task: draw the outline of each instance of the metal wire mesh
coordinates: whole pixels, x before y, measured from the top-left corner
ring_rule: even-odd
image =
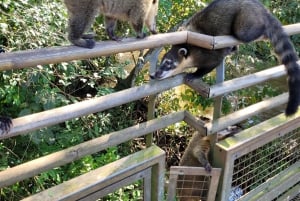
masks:
[[[211,177],[209,176],[205,176],[185,175],[182,175],[178,176],[176,191],[178,200],[183,201],[187,200],[191,201],[196,200],[206,201],[208,197],[208,194]]]
[[[238,188],[242,193],[244,195],[254,189],[258,186],[279,173],[293,164],[300,160],[300,129],[297,129],[289,133],[272,141],[257,149],[250,152],[242,157],[238,158],[234,161],[234,168],[232,180],[232,188],[234,189]]]

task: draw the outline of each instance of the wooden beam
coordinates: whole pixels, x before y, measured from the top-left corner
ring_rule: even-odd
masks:
[[[209,96],[209,98],[217,97],[230,92],[236,91],[240,89],[244,88],[260,83],[264,82],[270,79],[273,79],[278,78],[285,75],[286,74],[284,65],[279,65],[281,66],[274,67],[252,74],[237,78],[230,80],[217,84],[214,85],[210,87]]]
[[[63,201],[72,200],[77,200],[85,197],[95,193],[104,189],[106,189],[106,193],[97,198],[100,198],[107,194],[116,190],[116,187],[111,187],[111,185],[117,184],[121,181],[135,174],[138,174],[147,169],[158,164],[161,160],[165,161],[165,152],[155,145],[120,159],[116,161],[72,179],[42,192],[27,198],[23,199],[23,201],[45,200],[46,201],[59,200]],[[160,175],[156,175],[161,177],[164,175],[162,171]],[[115,185],[118,187],[121,185]]]
[[[230,126],[245,120],[250,117],[258,114],[271,109],[277,107],[286,103],[288,98],[288,94],[284,93],[273,98],[268,99],[252,105],[245,108],[232,113],[228,115],[215,120],[211,122],[206,124],[205,126],[207,130],[207,134],[212,134],[224,129]]]
[[[110,55],[113,54],[143,49],[148,49],[168,45],[172,45],[186,43],[210,49],[218,49],[239,44],[242,43],[231,36],[211,36],[188,31],[179,31],[181,32],[163,33],[149,36],[143,39],[128,38],[118,42],[114,41],[100,41],[96,43],[96,46],[92,49],[83,48],[75,46],[50,47],[31,50],[19,51],[0,54],[0,70],[19,69],[21,68],[34,67],[38,65],[42,65],[58,63],[75,60],[80,60]],[[287,33],[291,35],[300,33],[300,23],[296,24],[283,26]]]
[[[223,48],[237,45],[242,44],[242,42],[231,36],[216,36],[215,35],[213,44],[213,49],[219,49]],[[285,31],[288,35],[293,35],[300,34],[300,23],[298,23],[296,24],[289,25],[283,26],[283,27]],[[261,41],[265,39],[266,38],[260,38],[256,40],[254,41]]]
[[[38,65],[52,64],[75,60],[80,60],[102,56],[106,56],[118,53],[131,51],[143,49],[148,49],[162,46],[170,44],[177,44],[186,43],[187,37],[187,31],[179,32],[168,33],[153,35],[147,37],[143,39],[130,38],[124,39],[121,41],[103,41],[97,42],[94,48],[90,49],[74,46],[53,47],[36,49],[32,50],[19,51],[0,54],[0,70],[18,69],[28,67],[34,67]]]
[[[9,133],[0,136],[0,139],[2,139],[30,132],[31,131],[48,126],[57,124],[68,120],[86,115],[93,113],[102,111],[127,103],[137,100],[150,95],[156,94],[160,92],[164,91],[177,86],[184,82],[184,75],[179,75],[177,76],[136,87],[131,88],[114,93],[104,96],[76,103],[46,111],[33,114],[13,119],[13,126]]]

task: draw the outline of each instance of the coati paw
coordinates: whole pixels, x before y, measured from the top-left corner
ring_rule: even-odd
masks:
[[[188,73],[185,77],[184,79],[189,82],[190,82],[195,79],[203,77],[193,73]]]
[[[151,30],[151,33],[153,34],[157,34],[159,33],[155,30]]]
[[[111,37],[110,39],[118,42],[122,41],[122,38],[115,36]]]
[[[92,39],[85,39],[86,42],[85,47],[91,49],[95,47],[95,41]]]
[[[142,39],[146,37],[147,35],[147,34],[143,32],[138,34],[137,33],[137,38],[140,39]]]
[[[9,132],[11,128],[12,124],[12,122],[11,118],[7,117],[0,116],[0,136]]]
[[[204,167],[206,171],[210,173],[212,169],[211,165],[209,164],[211,163],[207,163]]]

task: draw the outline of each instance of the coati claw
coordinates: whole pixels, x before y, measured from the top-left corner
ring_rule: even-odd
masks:
[[[11,118],[7,117],[0,116],[0,136],[9,132],[11,128],[12,124],[12,122]]]
[[[207,163],[204,167],[206,171],[210,173],[212,169],[211,165],[209,164],[211,163]]]

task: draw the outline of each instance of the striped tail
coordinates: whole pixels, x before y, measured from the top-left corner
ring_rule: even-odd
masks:
[[[294,114],[297,112],[300,101],[300,67],[297,62],[298,58],[297,54],[288,36],[283,29],[281,23],[273,16],[269,15],[269,20],[270,24],[266,28],[266,35],[270,40],[272,45],[274,46],[275,52],[280,58],[282,64],[284,64],[286,69],[288,78],[289,96],[287,106],[285,112],[286,115],[289,116]]]

